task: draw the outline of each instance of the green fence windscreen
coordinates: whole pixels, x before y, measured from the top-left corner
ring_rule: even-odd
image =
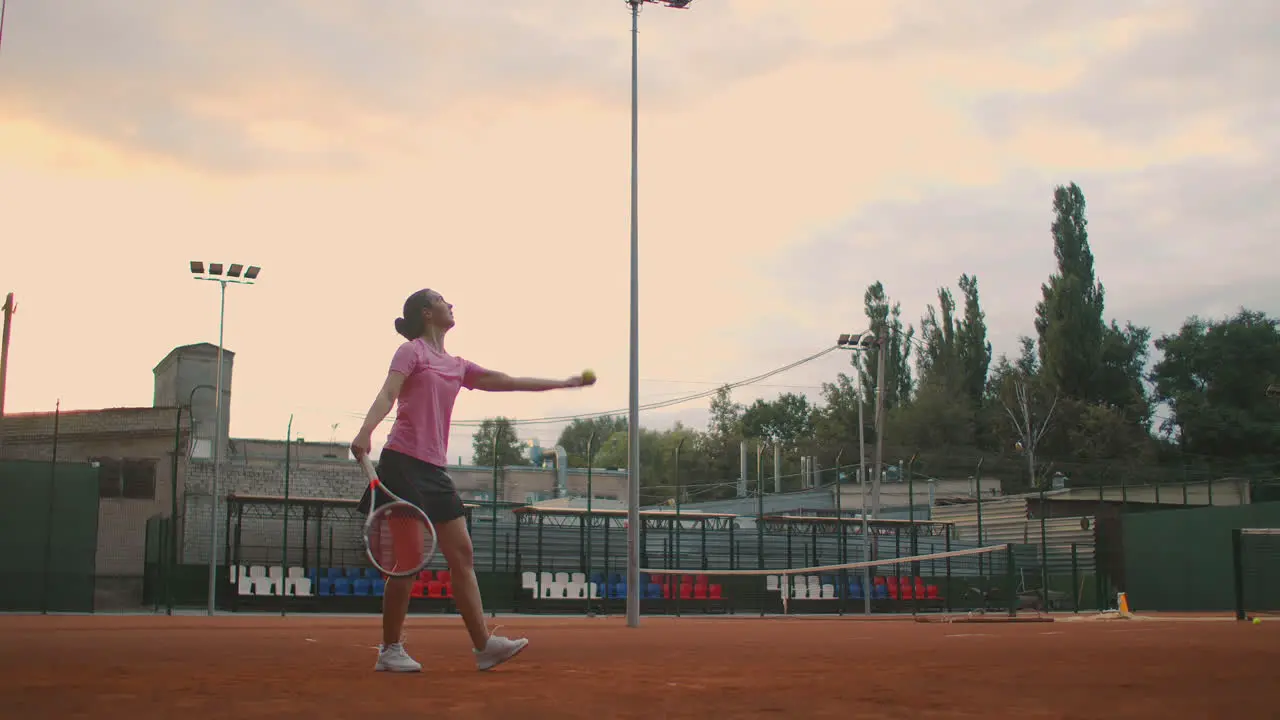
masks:
[[[0,611],[92,612],[93,608],[98,524],[98,471],[85,463],[53,463],[29,461],[2,461],[0,465]]]
[[[1234,611],[1232,530],[1241,528],[1280,527],[1280,502],[1233,506],[1221,506],[1128,515],[1123,520],[1125,589],[1131,607],[1136,611]]]

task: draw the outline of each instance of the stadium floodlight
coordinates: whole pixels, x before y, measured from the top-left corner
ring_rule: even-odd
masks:
[[[863,547],[863,558],[870,558],[869,549],[870,536],[867,517],[866,484],[865,426],[863,412],[863,390],[861,380],[861,373],[858,373],[857,399],[858,409],[859,477],[860,501],[860,512]],[[837,347],[855,352],[864,352],[876,343],[877,339],[872,332],[863,331],[852,333],[843,333],[838,336]],[[864,613],[869,615],[871,611],[869,592],[864,592]],[[864,568],[864,588],[870,588],[869,568]],[[837,485],[837,493],[842,492],[841,488]]]
[[[220,481],[223,398],[222,388],[223,370],[223,348],[225,321],[225,307],[226,287],[228,283],[250,285],[255,283],[260,268],[251,265],[243,278],[239,277],[243,264],[231,264],[228,271],[224,276],[222,263],[209,263],[207,271],[202,261],[190,261],[190,269],[194,279],[218,282],[220,286],[220,307],[215,386],[215,415],[213,448],[214,474],[210,491],[210,537],[208,571],[207,613],[212,616],[215,612],[217,581],[217,497]]]
[[[624,0],[631,13],[631,96],[630,278],[630,321],[628,471],[627,514],[627,586],[626,605],[627,627],[639,627],[641,590],[639,579],[641,534],[639,509],[640,487],[639,369],[638,212],[638,19],[642,7],[647,2],[675,9],[687,9],[693,0]]]

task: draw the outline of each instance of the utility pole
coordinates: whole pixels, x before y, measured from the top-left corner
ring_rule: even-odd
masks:
[[[887,339],[887,334],[877,338],[878,347],[877,354],[877,385],[875,415],[874,419],[876,436],[873,465],[872,502],[872,518],[878,518],[880,510],[880,499],[881,483],[884,475],[883,458],[883,445],[885,422],[885,378]]]
[[[3,335],[0,344],[0,424],[3,424],[5,399],[12,317],[16,310],[15,293],[9,292],[3,306]],[[0,448],[3,444],[3,432],[0,432]]]

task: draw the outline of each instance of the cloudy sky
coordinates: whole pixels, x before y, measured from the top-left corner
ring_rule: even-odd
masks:
[[[618,0],[353,1],[255,0],[16,0],[9,2],[0,54],[0,196],[6,252],[0,283],[18,296],[6,408],[11,412],[151,404],[151,369],[174,345],[217,340],[218,288],[189,279],[189,259],[262,265],[261,284],[228,289],[226,346],[237,352],[231,418],[237,436],[282,437],[289,419],[307,439],[350,438],[378,388],[398,339],[391,326],[407,294],[429,285],[457,305],[449,350],[505,372],[560,377],[592,366],[602,379],[593,389],[521,396],[463,393],[454,418],[463,422],[501,413],[523,419],[627,407],[629,235],[629,17]],[[1054,185],[1077,181],[1088,196],[1092,242],[1111,317],[1171,332],[1187,314],[1222,316],[1242,305],[1280,313],[1280,79],[1280,12],[1273,0],[1146,0],[1046,3],[1035,0],[698,0],[687,12],[649,6],[641,16],[641,396],[645,402],[677,397],[761,373],[824,349],[840,331],[863,328],[862,291],[878,278],[914,325],[938,289],[966,273],[978,275],[996,352],[1013,352],[1018,334],[1030,334],[1040,284],[1052,270],[1051,198]],[[848,364],[835,353],[736,394],[741,402],[791,389],[812,393]],[[704,421],[705,400],[643,416],[646,425]],[[470,457],[470,428],[459,425],[450,455]],[[521,433],[552,443],[559,427],[543,424]]]

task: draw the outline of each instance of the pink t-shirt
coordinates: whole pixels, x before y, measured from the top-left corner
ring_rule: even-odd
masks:
[[[474,363],[433,349],[424,340],[418,339],[400,344],[391,361],[390,370],[406,376],[397,403],[397,414],[385,447],[438,466],[447,466],[447,447],[452,410],[460,388],[474,389],[477,378],[487,370]]]

